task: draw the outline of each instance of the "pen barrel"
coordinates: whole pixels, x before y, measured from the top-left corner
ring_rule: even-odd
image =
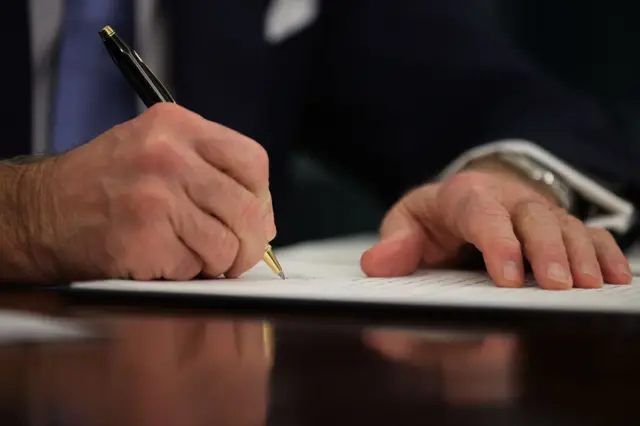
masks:
[[[282,268],[270,245],[267,244],[263,256],[263,260],[275,274],[279,275],[282,274]]]
[[[170,102],[175,103],[175,101],[169,92],[145,64],[133,49],[132,49],[117,36],[118,35],[114,33],[103,40],[104,45],[112,59],[123,75],[125,79],[137,94],[143,103],[148,107],[160,102]]]

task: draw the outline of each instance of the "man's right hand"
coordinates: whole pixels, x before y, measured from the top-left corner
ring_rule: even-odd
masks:
[[[273,239],[276,233],[269,189],[269,170],[267,153],[258,143],[236,132],[176,105],[167,103],[154,106],[133,120],[117,126],[88,143],[59,157],[49,164],[48,200],[44,204],[28,241],[43,276],[66,280],[92,279],[106,277],[148,280],[159,278],[185,280],[199,275],[236,277],[260,261],[267,242]]]

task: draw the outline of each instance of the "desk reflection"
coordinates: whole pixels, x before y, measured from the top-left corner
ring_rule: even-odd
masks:
[[[134,426],[214,425],[255,426],[265,424],[268,401],[268,385],[273,357],[265,349],[262,321],[245,321],[182,319],[159,319],[117,318],[107,322],[110,342],[106,345],[87,343],[81,348],[76,345],[35,349],[31,363],[29,396],[31,400],[31,416],[40,417],[46,425],[55,424],[93,426]]]
[[[453,405],[476,405],[514,402],[518,397],[518,368],[519,364],[517,336],[505,334],[490,334],[483,336],[459,336],[455,334],[423,333],[395,330],[374,330],[364,334],[363,342],[389,360],[408,364],[427,374],[430,378],[429,382],[433,387],[433,380],[436,376],[438,380],[436,388],[444,402]]]
[[[213,312],[200,317],[137,311],[137,316],[125,315],[124,310],[58,309],[55,304],[46,304],[42,310],[61,318],[70,318],[103,332],[107,338],[68,342],[36,342],[26,345],[11,344],[0,346],[0,426],[221,426],[434,425],[606,425],[639,424],[635,399],[639,389],[640,375],[636,360],[640,357],[640,342],[635,335],[502,333],[466,334],[436,331],[428,327],[395,329],[295,317],[271,317],[275,332],[276,351],[267,351],[262,321]],[[459,331],[473,333],[476,327]]]

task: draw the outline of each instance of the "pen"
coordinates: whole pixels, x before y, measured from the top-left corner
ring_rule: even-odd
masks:
[[[165,87],[145,64],[136,52],[121,39],[110,26],[105,26],[99,33],[105,47],[114,62],[118,67],[127,81],[138,95],[144,104],[148,107],[160,102],[167,102],[176,103],[174,99]],[[284,280],[285,276],[279,262],[274,254],[271,246],[267,243],[263,256],[263,260],[270,268],[270,269]]]

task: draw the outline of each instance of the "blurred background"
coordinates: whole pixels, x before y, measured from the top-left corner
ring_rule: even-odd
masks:
[[[522,54],[528,56],[539,71],[560,82],[572,91],[595,101],[616,129],[620,141],[630,148],[635,163],[640,155],[640,58],[637,53],[640,29],[637,24],[637,17],[640,12],[640,4],[630,0],[592,1],[570,0],[473,0],[466,2],[479,26],[495,29]],[[313,218],[320,227],[303,226],[294,232],[301,237],[322,237],[346,232],[375,231],[387,206],[375,191],[360,180],[327,165],[302,148],[296,154],[294,163],[298,196],[309,201],[296,206],[305,210],[300,217]],[[318,197],[304,197],[310,188]],[[326,210],[326,205],[343,206]]]
[[[91,109],[99,117],[127,110],[134,116],[134,96],[102,48],[97,31],[109,22],[123,39],[129,41],[172,92],[178,103],[210,119],[248,135],[266,147],[271,161],[271,188],[278,231],[274,245],[362,232],[375,232],[386,209],[408,190],[431,179],[461,153],[476,146],[503,139],[526,139],[542,146],[570,164],[607,182],[624,197],[640,199],[640,172],[636,166],[640,151],[640,88],[636,76],[640,67],[634,47],[640,36],[635,20],[640,6],[630,0],[406,0],[396,4],[380,0],[29,0],[34,101],[35,152],[62,151],[70,147],[55,147],[56,130],[71,131],[90,120]],[[11,34],[26,30],[11,11],[25,13],[24,4],[17,2],[3,11],[0,22]],[[125,118],[115,118],[74,138],[62,133],[61,142],[81,144]],[[78,82],[97,85],[103,92],[92,100]],[[107,97],[118,93],[128,98],[123,108]],[[635,189],[622,188],[620,181],[634,182]],[[2,77],[17,80],[24,72],[7,77],[8,67]],[[74,104],[65,118],[66,102]],[[16,53],[24,51],[17,41]]]

